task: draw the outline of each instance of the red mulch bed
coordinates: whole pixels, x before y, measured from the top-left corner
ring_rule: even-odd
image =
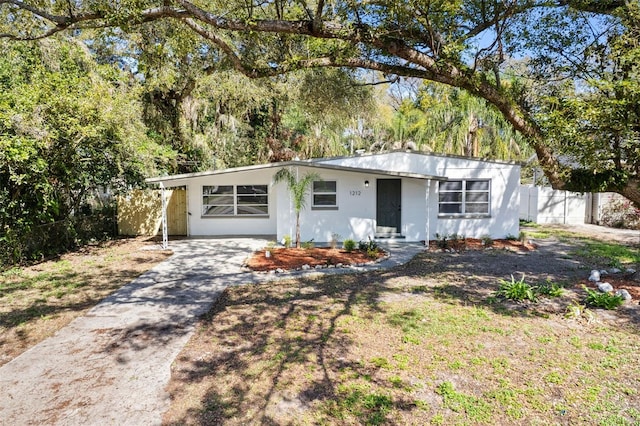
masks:
[[[469,238],[453,240],[446,240],[446,249],[458,251],[465,250],[483,250],[488,248],[497,249],[505,249],[515,251],[528,252],[536,249],[535,244],[524,243],[518,240],[494,239],[490,245],[485,245],[481,239]],[[429,244],[429,250],[434,251],[442,250],[441,241],[435,240],[431,240]]]
[[[372,260],[366,253],[359,250],[355,250],[351,252],[347,252],[341,249],[334,249],[327,247],[318,247],[309,249],[299,248],[279,248],[269,249],[272,257],[266,258],[264,249],[254,253],[245,263],[247,267],[255,271],[267,271],[279,269],[290,270],[294,270],[300,268],[305,264],[315,268],[316,265],[336,265],[340,263],[346,265],[371,262]],[[378,258],[382,257],[386,254],[382,251],[378,251]]]

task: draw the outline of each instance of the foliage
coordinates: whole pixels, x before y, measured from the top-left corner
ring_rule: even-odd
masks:
[[[359,241],[358,244],[358,249],[362,251],[368,252],[372,250],[378,250],[379,248],[378,243],[370,237],[369,237],[367,241]]]
[[[292,239],[290,235],[286,235],[283,237],[282,244],[283,244],[285,248],[290,248],[292,243]]]
[[[300,213],[305,208],[307,199],[308,192],[313,182],[321,179],[317,173],[307,173],[301,177],[297,176],[298,171],[294,172],[290,169],[286,168],[282,168],[273,176],[274,183],[285,182],[289,190],[293,206],[296,216],[296,236],[296,247],[299,248],[301,243],[300,236]]]
[[[564,294],[564,290],[562,286],[558,283],[548,280],[534,289],[538,294],[551,297],[560,297]]]
[[[491,236],[487,235],[483,235],[482,237],[481,235],[481,240],[482,244],[486,247],[490,247],[493,246],[493,240]]]
[[[553,187],[583,191],[608,190],[619,192],[640,208],[638,130],[640,94],[637,63],[640,56],[640,5],[631,1],[488,2],[481,0],[418,3],[394,0],[372,4],[368,2],[327,3],[269,2],[259,5],[240,1],[169,4],[159,9],[143,2],[114,3],[99,0],[66,4],[57,1],[34,4],[16,1],[0,3],[0,35],[16,40],[43,38],[70,29],[81,35],[89,28],[107,28],[105,37],[127,46],[132,55],[121,63],[140,63],[151,86],[149,104],[160,109],[153,115],[162,119],[165,105],[173,130],[187,123],[174,120],[178,106],[186,107],[187,89],[195,84],[190,66],[207,75],[232,68],[252,78],[264,77],[277,82],[277,76],[309,68],[322,69],[304,75],[298,97],[310,90],[319,101],[316,110],[324,112],[326,105],[341,104],[343,112],[366,108],[366,94],[339,82],[361,80],[393,82],[422,79],[455,87],[450,91],[434,86],[426,88],[425,107],[418,102],[398,114],[397,136],[408,143],[425,126],[414,125],[430,113],[437,118],[429,131],[438,149],[475,154],[484,133],[489,147],[486,155],[501,157],[513,155],[520,139],[527,142]],[[287,155],[299,139],[291,129],[283,129],[279,96],[251,107],[250,132],[261,133],[239,145],[248,152],[243,161],[265,153],[251,141],[273,142],[272,153]],[[313,126],[301,113],[290,113],[295,130]],[[468,96],[480,97],[493,106],[514,129],[501,126],[498,114]],[[184,146],[187,151],[202,150],[210,143],[205,136]],[[431,101],[452,98],[453,110],[429,108]],[[152,59],[134,57],[135,48],[128,45],[127,37],[142,39],[136,45]],[[313,102],[299,102],[291,111],[314,107]],[[340,145],[338,129],[333,128],[333,147]],[[344,71],[359,68],[370,69],[370,74]],[[351,118],[362,123],[357,110]],[[190,111],[214,110],[207,107]],[[314,142],[306,146],[312,152]]]
[[[572,303],[568,305],[566,309],[565,318],[570,319],[576,320],[585,319],[588,324],[596,320],[595,314],[583,305],[576,302],[572,302]]]
[[[356,242],[352,239],[347,239],[343,242],[343,246],[346,252],[352,252],[356,247]]]
[[[618,295],[596,291],[584,287],[585,292],[586,290],[587,296],[585,302],[587,306],[605,309],[609,310],[613,310],[620,306],[624,301],[623,297]]]
[[[68,230],[59,240],[59,249],[64,250],[74,246],[79,233],[74,218],[102,209],[108,201],[97,195],[107,188],[114,192],[142,184],[144,176],[163,167],[173,154],[151,142],[145,135],[145,128],[139,118],[140,106],[135,97],[137,88],[129,86],[125,76],[114,67],[97,65],[78,42],[52,39],[21,44],[2,43],[4,55],[0,59],[0,244],[6,256],[4,261],[16,262],[52,253],[53,247],[27,247],[30,234],[37,233],[37,228],[54,222],[67,224]]]
[[[413,98],[404,99],[393,117],[392,132],[395,141],[409,141],[419,150],[468,156],[507,160],[514,159],[527,159],[531,154],[520,133],[515,132],[499,111],[494,108],[483,99],[474,96],[463,90],[432,82],[424,82]]]
[[[536,287],[533,287],[526,283],[524,273],[520,280],[516,281],[513,275],[511,275],[511,281],[501,280],[497,296],[516,301],[524,301],[526,300],[535,302],[537,300],[536,293]]]
[[[301,243],[301,247],[304,249],[311,249],[315,247],[315,244],[313,240],[314,239],[307,241]]]
[[[606,226],[617,228],[640,229],[640,210],[632,205],[629,201],[620,199],[612,199],[602,210],[601,223]]]
[[[444,250],[448,248],[448,236],[447,234],[443,234],[435,233],[434,236],[436,240],[436,243],[438,247]]]
[[[341,237],[340,235],[336,233],[332,233],[331,236],[330,243],[330,247],[334,250],[337,246]]]
[[[521,243],[525,243],[527,241],[528,237],[527,233],[524,231],[520,231],[517,238]]]

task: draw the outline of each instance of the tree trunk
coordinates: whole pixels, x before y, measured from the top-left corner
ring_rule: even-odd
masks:
[[[301,248],[300,233],[300,211],[296,212],[296,236],[295,234],[296,242],[296,248]]]

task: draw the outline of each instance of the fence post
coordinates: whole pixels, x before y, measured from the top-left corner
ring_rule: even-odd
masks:
[[[168,241],[167,218],[167,207],[165,189],[163,182],[160,182],[161,193],[162,209],[162,248],[167,250],[168,246]]]

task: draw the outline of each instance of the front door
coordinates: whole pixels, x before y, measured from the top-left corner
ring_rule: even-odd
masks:
[[[399,234],[401,231],[401,179],[377,179],[377,208],[376,215],[377,223],[376,232],[382,234]]]

